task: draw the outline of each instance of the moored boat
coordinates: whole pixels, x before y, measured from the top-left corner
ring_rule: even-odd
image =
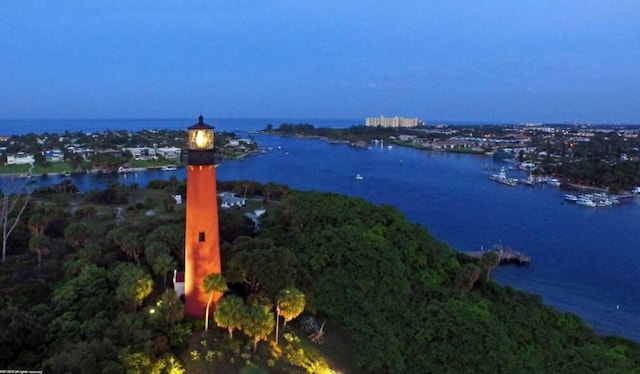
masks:
[[[546,183],[552,186],[556,186],[556,187],[561,185],[561,183],[559,179],[555,178],[549,178]]]
[[[576,199],[576,204],[579,205],[589,207],[594,207],[598,206],[596,204],[590,197],[586,196],[583,195],[583,196],[578,197],[577,201]]]
[[[502,167],[499,174],[492,174],[489,178],[489,179],[499,183],[504,184],[510,186],[516,186],[518,182],[518,180],[514,178],[510,178],[506,176],[506,168]]]

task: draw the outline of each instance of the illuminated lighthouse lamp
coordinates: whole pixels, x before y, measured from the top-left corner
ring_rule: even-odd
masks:
[[[214,153],[215,143],[214,128],[204,123],[203,117],[200,115],[198,123],[188,128],[188,140],[187,144],[188,150],[188,165],[215,165]]]
[[[213,128],[205,128],[193,127],[188,130],[189,134],[188,135],[189,142],[188,143],[188,148],[194,150],[206,150],[214,148],[214,133]],[[201,124],[195,125],[197,126]]]

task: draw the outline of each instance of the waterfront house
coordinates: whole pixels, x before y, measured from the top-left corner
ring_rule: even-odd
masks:
[[[173,147],[161,147],[156,149],[156,154],[158,157],[162,157],[166,159],[179,159],[181,154],[181,148]]]
[[[35,160],[33,155],[23,152],[19,152],[13,155],[7,155],[7,165],[12,165],[31,164],[35,163]]]
[[[53,150],[49,151],[45,151],[43,154],[47,162],[52,162],[54,163],[59,162],[63,162],[64,160],[64,154],[62,151],[58,150]]]
[[[248,199],[235,196],[235,194],[230,192],[222,192],[218,194],[218,196],[221,200],[221,207],[223,208],[240,207],[245,206],[246,202],[246,200]]]
[[[154,148],[146,147],[127,147],[122,150],[129,152],[135,160],[146,160],[156,158],[156,151]]]

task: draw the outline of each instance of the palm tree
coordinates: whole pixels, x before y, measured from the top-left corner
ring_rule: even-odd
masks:
[[[122,246],[123,239],[125,235],[129,232],[130,228],[125,225],[123,225],[112,229],[107,233],[106,238],[107,242],[116,247],[119,248]]]
[[[246,306],[242,298],[234,295],[227,295],[218,302],[214,316],[214,319],[218,327],[225,328],[229,331],[229,338],[233,339],[233,330],[241,328],[246,314]]]
[[[482,256],[481,261],[484,268],[486,269],[487,273],[487,281],[491,280],[490,279],[490,276],[491,270],[498,266],[500,262],[500,258],[498,254],[494,251],[486,251]]]
[[[246,198],[247,198],[247,193],[248,189],[251,185],[251,182],[245,180],[245,181],[242,182],[242,185],[244,189],[243,197]]]
[[[34,214],[29,218],[27,226],[31,234],[39,234],[43,233],[44,230],[47,225],[48,221],[44,215],[36,213],[37,214]]]
[[[167,273],[177,268],[177,263],[175,259],[171,255],[163,253],[151,259],[152,268],[153,272],[157,275],[163,275],[163,281],[165,290],[167,286],[167,279]]]
[[[164,321],[169,327],[181,321],[184,317],[184,305],[180,300],[175,290],[171,289],[166,289],[162,296],[162,305],[161,309]]]
[[[82,248],[89,240],[90,236],[89,227],[85,223],[81,222],[73,222],[65,229],[64,236],[66,241],[72,248],[77,249]]]
[[[279,293],[278,299],[278,315],[284,318],[283,330],[287,323],[297,317],[304,311],[305,305],[305,295],[298,289],[292,286],[284,289]]]
[[[264,202],[267,203],[269,202],[271,197],[275,191],[276,188],[274,183],[267,183],[263,188],[263,192]]]
[[[48,246],[49,248],[49,240],[44,234],[38,233],[31,237],[29,244],[29,248],[32,252],[36,252],[38,257],[38,266],[42,265],[41,264],[41,259],[42,255],[45,255],[49,253]]]
[[[122,241],[121,246],[121,250],[127,255],[135,260],[138,265],[140,264],[139,256],[144,252],[144,243],[141,236],[136,232],[131,232],[125,235]]]
[[[244,333],[249,337],[253,339],[253,352],[255,353],[257,349],[257,343],[261,340],[266,340],[267,336],[270,334],[274,327],[275,322],[273,314],[270,310],[272,306],[267,306],[260,304],[250,305],[248,309],[246,319],[242,327]]]
[[[217,273],[213,273],[206,276],[203,281],[202,287],[205,292],[209,293],[209,297],[206,308],[205,319],[205,331],[208,331],[208,326],[209,314],[210,306],[214,298],[214,294],[223,292],[227,290],[227,286],[226,281],[221,274]]]
[[[130,268],[123,267],[122,269],[126,269],[119,277],[115,295],[117,300],[130,307],[135,312],[142,302],[153,290],[153,280],[145,270],[132,264],[128,264]]]

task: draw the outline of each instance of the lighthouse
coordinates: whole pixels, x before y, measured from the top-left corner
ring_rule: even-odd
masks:
[[[206,124],[200,115],[198,123],[188,127],[187,175],[185,241],[185,312],[189,317],[204,318],[209,295],[204,292],[202,287],[204,278],[211,273],[221,273],[221,263],[219,243],[219,229],[216,184],[216,168],[214,154],[214,128]],[[218,300],[221,295],[215,295],[214,302]]]

